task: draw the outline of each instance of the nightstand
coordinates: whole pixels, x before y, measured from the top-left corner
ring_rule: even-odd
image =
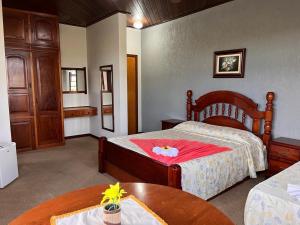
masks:
[[[162,125],[162,130],[170,129],[179,124],[186,121],[182,120],[174,119],[169,119],[167,120],[163,120],[161,121]]]
[[[271,141],[268,157],[269,168],[268,175],[271,176],[287,168],[297,162],[300,161],[300,140],[293,139],[280,137],[275,139]]]

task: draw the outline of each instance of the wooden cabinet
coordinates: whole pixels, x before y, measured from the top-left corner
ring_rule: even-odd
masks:
[[[12,140],[16,142],[16,146],[19,152],[22,151],[30,150],[34,148],[35,148],[35,144],[34,125],[33,119],[29,118],[25,118],[23,119],[15,119],[15,120],[11,122],[11,128]]]
[[[10,113],[12,137],[13,141],[16,142],[18,151],[23,151],[38,148],[62,144],[64,142],[62,112],[62,95],[61,86],[58,26],[57,18],[55,16],[38,14],[17,10],[4,8],[3,12],[4,22],[4,30],[6,53],[6,60],[8,87],[8,92]]]
[[[300,140],[291,139],[289,138],[281,138],[283,137],[272,140],[270,146],[268,158],[269,166],[269,170],[268,175],[270,176],[275,174],[287,168],[300,160]]]
[[[56,17],[47,17],[36,15],[31,15],[30,17],[31,31],[31,42],[33,46],[50,47],[56,48],[58,45],[58,22]]]
[[[87,116],[93,116],[97,115],[97,108],[95,107],[87,106],[83,106],[81,107],[68,107],[64,108],[64,118],[84,117]]]
[[[43,147],[63,142],[62,131],[61,95],[60,81],[59,58],[58,52],[54,51],[33,51],[32,56],[32,62],[33,74],[35,85],[36,114],[37,128],[37,141],[38,146],[43,146]]]
[[[8,90],[9,99],[10,107],[10,112],[13,117],[20,114],[28,116],[32,116],[32,95],[31,86],[32,88],[30,65],[31,65],[30,58],[30,52],[26,50],[20,50],[6,49],[6,66],[7,70]]]
[[[28,13],[24,12],[22,12],[10,9],[4,9],[3,17],[4,31],[5,45],[8,46],[28,46],[30,42],[29,35],[29,17]]]
[[[33,149],[37,146],[35,144],[34,129],[34,120],[32,96],[32,85],[30,65],[31,65],[30,58],[30,52],[25,50],[20,50],[6,49],[6,63],[8,83],[8,91],[9,105],[11,125],[12,139],[16,143],[18,151],[23,151]]]
[[[163,120],[161,121],[162,125],[162,130],[170,129],[183,122],[185,122],[184,120],[172,119],[166,119],[168,120]]]

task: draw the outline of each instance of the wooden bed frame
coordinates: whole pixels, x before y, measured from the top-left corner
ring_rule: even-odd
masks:
[[[258,111],[258,105],[254,101],[247,97],[238,93],[229,91],[217,91],[211,92],[200,97],[193,103],[191,89],[187,93],[187,101],[186,105],[187,115],[187,120],[201,121],[210,124],[231,127],[250,131],[262,139],[263,143],[268,147],[271,139],[274,92],[268,92],[266,96],[267,101],[265,111]],[[106,136],[99,138],[99,172],[102,173],[106,172],[122,182],[136,182],[138,181],[166,185],[181,189],[181,168],[178,164],[169,166],[145,156],[107,141]],[[251,117],[252,128],[248,129],[246,125],[246,118]],[[264,124],[262,133],[261,135],[262,124]]]

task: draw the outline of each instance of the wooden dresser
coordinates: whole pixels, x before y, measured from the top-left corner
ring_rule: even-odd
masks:
[[[162,130],[170,129],[183,122],[185,122],[184,120],[172,119],[168,119],[166,120],[162,120],[161,122],[162,126]]]
[[[268,175],[271,176],[287,168],[300,160],[300,140],[293,139],[280,137],[275,139],[271,141],[269,153],[268,157],[269,169]]]
[[[18,151],[24,151],[39,148],[60,145],[64,143],[62,112],[62,97],[60,67],[60,55],[59,38],[58,21],[57,16],[5,8],[3,8],[3,16],[5,47],[8,89],[9,107],[12,139],[16,144]]]
[[[81,107],[65,107],[64,110],[64,118],[84,117],[87,116],[93,116],[97,115],[97,108],[95,107],[87,106],[83,106]]]

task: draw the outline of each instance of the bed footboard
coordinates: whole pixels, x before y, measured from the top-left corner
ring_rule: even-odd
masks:
[[[110,142],[108,142],[106,137],[100,137],[99,140],[99,173],[104,173],[105,172],[115,177],[122,182],[142,181],[148,183],[152,183],[166,185],[177,188],[181,189],[181,169],[179,165],[174,165],[168,166],[161,163],[150,158],[127,149]]]

